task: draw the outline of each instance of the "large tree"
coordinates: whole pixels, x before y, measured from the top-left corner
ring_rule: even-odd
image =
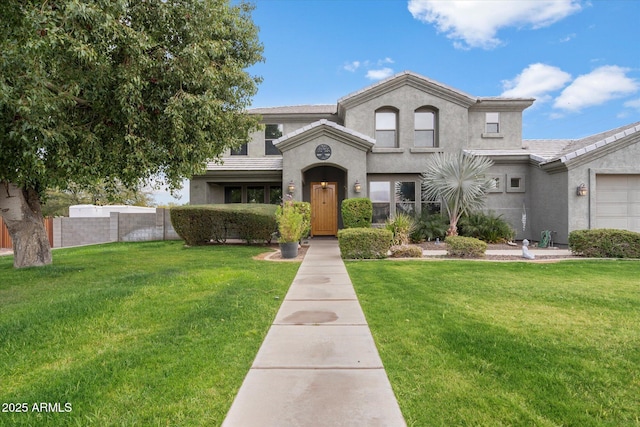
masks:
[[[179,188],[182,178],[200,172],[207,160],[219,158],[225,149],[245,143],[258,122],[245,112],[260,80],[245,70],[262,59],[262,47],[250,15],[252,7],[244,3],[230,5],[228,0],[1,0],[0,8],[0,211],[14,242],[14,265],[18,267],[49,264],[51,253],[41,220],[41,198],[49,188],[65,189],[69,182],[79,185],[94,185],[99,181],[119,183],[134,188],[142,181],[158,178],[172,189]]]
[[[422,201],[441,201],[446,211],[450,222],[447,236],[458,235],[457,224],[461,216],[465,213],[469,213],[482,208],[485,201],[486,193],[495,186],[495,182],[486,175],[493,162],[486,157],[468,155],[460,151],[460,153],[435,153],[428,158],[422,177]]]

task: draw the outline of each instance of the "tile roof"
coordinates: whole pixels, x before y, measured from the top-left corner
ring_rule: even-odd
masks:
[[[247,113],[254,114],[259,114],[263,115],[268,114],[337,114],[337,104],[320,104],[318,105],[304,105],[286,106],[264,107],[249,109]]]
[[[636,133],[640,134],[640,122],[639,122],[579,139],[539,139],[523,140],[521,150],[504,150],[478,149],[464,150],[469,153],[477,155],[496,156],[529,155],[531,159],[542,164],[557,161],[565,163],[582,155]]]
[[[264,171],[283,170],[283,160],[281,156],[265,157],[256,157],[234,156],[222,158],[222,163],[208,162],[207,165],[206,170],[211,171],[245,171],[262,170]]]
[[[557,140],[523,140],[523,146],[529,146],[532,152],[538,155],[536,159],[542,163],[557,161],[564,163],[596,149],[609,144],[627,136],[640,132],[640,122],[631,124],[579,139]],[[545,145],[553,149],[546,151],[542,149]]]

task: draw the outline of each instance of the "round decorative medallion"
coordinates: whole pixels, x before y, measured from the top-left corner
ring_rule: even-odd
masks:
[[[325,144],[321,144],[316,147],[315,152],[316,157],[320,160],[325,160],[329,159],[332,153],[331,148],[329,145]]]

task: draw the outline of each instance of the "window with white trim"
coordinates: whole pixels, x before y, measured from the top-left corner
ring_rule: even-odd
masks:
[[[260,184],[248,185],[236,184],[234,185],[229,185],[224,187],[225,199],[224,203],[261,203],[280,204],[282,200],[282,187],[278,185],[266,185]]]
[[[510,193],[522,193],[526,191],[525,184],[525,176],[507,174],[506,183],[506,191]]]
[[[247,150],[248,145],[246,142],[244,145],[243,143],[240,147],[234,148],[232,148],[230,153],[232,156],[245,155],[245,157],[248,153],[248,148]]]
[[[373,207],[372,223],[384,223],[387,218],[389,218],[390,213],[391,193],[391,183],[388,181],[377,181],[369,183],[369,194]]]
[[[396,110],[389,108],[384,108],[375,112],[375,131],[376,147],[389,148],[397,147],[397,120],[398,114]]]
[[[416,183],[412,181],[403,182],[399,181],[395,183],[395,192],[396,214],[402,213],[412,215],[416,212]]]
[[[491,179],[493,187],[488,190],[489,193],[500,193],[504,192],[504,180],[505,176],[503,175],[497,174],[499,175],[489,175],[490,180]]]
[[[414,133],[414,147],[437,147],[436,128],[436,113],[432,109],[426,108],[420,108],[414,112],[414,124],[415,128]]]
[[[283,135],[283,124],[266,124],[265,129],[265,155],[281,155],[281,152],[274,146],[273,141],[279,138]]]
[[[500,113],[496,112],[486,112],[485,115],[485,133],[495,134],[500,133]]]

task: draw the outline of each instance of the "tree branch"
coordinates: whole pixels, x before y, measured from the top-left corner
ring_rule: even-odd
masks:
[[[45,87],[57,95],[63,96],[67,96],[74,100],[77,104],[84,107],[91,108],[91,103],[88,101],[84,99],[74,96],[70,95],[66,92],[64,92],[59,88],[53,84],[49,82],[45,82]]]

